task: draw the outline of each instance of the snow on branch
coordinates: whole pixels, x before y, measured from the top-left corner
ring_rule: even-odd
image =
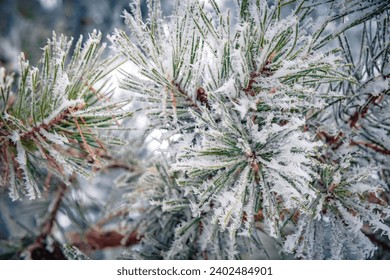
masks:
[[[63,36],[57,37],[55,33],[52,38],[43,49],[43,55],[38,68],[30,66],[22,53],[20,60],[20,76],[16,94],[11,92],[12,76],[5,76],[4,69],[1,70],[1,83],[3,102],[2,113],[0,117],[1,132],[0,141],[3,148],[1,155],[2,175],[7,181],[12,182],[10,186],[10,194],[13,200],[20,198],[19,193],[24,193],[32,199],[41,195],[38,187],[40,179],[37,175],[42,167],[49,173],[57,175],[64,183],[69,184],[69,179],[72,174],[77,173],[87,176],[91,173],[93,167],[97,168],[103,166],[100,159],[100,149],[107,152],[106,145],[94,129],[101,127],[106,129],[116,126],[119,120],[131,114],[124,107],[126,100],[113,102],[102,98],[109,93],[108,87],[102,88],[99,92],[93,87],[98,87],[97,82],[103,83],[108,74],[116,67],[114,59],[102,60],[104,46],[100,46],[101,36],[100,32],[94,31],[83,44],[81,37],[71,54],[72,41]],[[39,161],[44,163],[37,167]],[[22,187],[26,190],[17,190]]]

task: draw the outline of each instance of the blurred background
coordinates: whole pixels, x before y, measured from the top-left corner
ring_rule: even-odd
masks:
[[[36,65],[41,55],[41,48],[45,45],[47,38],[51,37],[53,31],[77,39],[80,34],[84,36],[96,29],[101,31],[104,36],[108,35],[116,28],[125,28],[121,15],[124,9],[128,9],[131,0],[0,0],[0,65],[11,71],[17,70],[18,56],[20,52],[24,52],[32,65]],[[162,1],[164,12],[169,13],[175,1]],[[145,1],[142,1],[143,9],[146,9]]]
[[[41,48],[45,45],[47,38],[51,38],[53,31],[76,39],[81,35],[86,36],[95,29],[100,30],[104,36],[111,34],[115,28],[119,28],[126,29],[121,15],[124,9],[129,10],[130,3],[139,0],[0,0],[0,65],[12,71],[17,70],[18,56],[20,52],[24,52],[32,65],[36,65],[41,55]],[[170,14],[175,1],[167,0],[161,0],[163,11],[166,15]],[[235,1],[223,0],[218,1],[221,8],[233,8]],[[140,0],[143,12],[146,12],[146,0]]]

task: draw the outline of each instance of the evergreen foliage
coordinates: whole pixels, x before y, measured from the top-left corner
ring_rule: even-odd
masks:
[[[69,56],[72,40],[68,41],[64,36],[57,38],[55,34],[43,49],[43,54],[39,68],[31,67],[22,53],[20,59],[20,75],[16,93],[12,92],[13,76],[5,74],[5,69],[1,68],[1,92],[2,96],[0,121],[1,127],[1,164],[2,180],[9,186],[11,199],[17,200],[23,192],[32,199],[40,197],[39,180],[43,167],[49,172],[58,176],[64,184],[70,185],[70,175],[77,173],[83,176],[89,176],[91,167],[101,167],[101,157],[106,149],[101,138],[97,132],[98,128],[108,129],[117,120],[130,114],[121,108],[127,103],[124,101],[114,102],[106,98],[109,93],[102,93],[107,83],[103,80],[114,68],[114,59],[102,61],[101,57],[104,47],[100,47],[101,34],[95,31],[83,45],[81,36],[73,50],[73,55]]]
[[[217,1],[177,1],[171,16],[163,16],[160,1],[148,0],[146,15],[141,12],[141,1],[131,3],[130,10],[122,13],[128,30],[115,30],[109,38],[118,55],[102,60],[101,34],[95,31],[83,45],[81,38],[71,52],[71,42],[62,36],[48,41],[39,68],[33,68],[22,56],[18,87],[13,87],[13,76],[0,71],[2,99],[0,105],[1,183],[8,188],[11,199],[18,200],[24,193],[32,199],[39,197],[41,184],[46,184],[51,194],[37,202],[51,201],[48,218],[43,221],[41,233],[22,245],[13,243],[15,256],[27,251],[32,259],[37,247],[54,253],[59,243],[67,243],[62,250],[64,258],[85,259],[94,251],[108,252],[108,248],[127,248],[104,256],[134,259],[236,259],[257,258],[362,259],[386,257],[389,251],[390,118],[389,109],[390,4],[385,1],[258,1],[239,0],[232,11],[223,9]],[[127,97],[118,101],[107,88],[107,76],[122,63],[132,65],[134,72],[125,67],[119,68],[119,86]],[[100,194],[101,202],[83,198],[91,182],[75,175],[92,176],[99,186],[105,184],[106,194]],[[79,229],[64,229],[56,219],[64,212]],[[152,151],[147,143],[156,135],[160,135],[160,148]],[[130,143],[110,151],[108,146],[126,141]],[[123,125],[134,128],[128,133],[115,133],[111,130],[126,130]],[[140,121],[146,125],[136,131]]]

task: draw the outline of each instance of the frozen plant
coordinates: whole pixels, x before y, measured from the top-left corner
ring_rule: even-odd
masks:
[[[114,67],[115,59],[101,60],[104,46],[99,46],[101,38],[101,33],[94,31],[83,45],[81,36],[74,47],[72,56],[68,55],[73,42],[62,35],[58,39],[55,34],[43,49],[43,54],[39,68],[31,67],[22,52],[19,60],[20,66],[20,74],[17,91],[13,92],[14,75],[7,75],[4,68],[0,68],[1,90],[1,114],[0,119],[1,133],[0,137],[1,149],[1,177],[9,189],[10,197],[14,200],[21,198],[21,194],[25,194],[31,199],[40,197],[39,178],[46,172],[56,175],[64,184],[69,185],[71,177],[75,172],[83,176],[89,176],[91,167],[101,167],[103,159],[100,157],[105,154],[104,136],[100,136],[98,132],[99,127],[107,129],[112,125],[116,125],[115,121],[129,115],[128,111],[121,109],[128,102],[124,100],[114,102],[106,98],[109,92],[105,93],[107,83],[104,79]]]
[[[239,1],[236,15],[221,11],[216,1],[210,1],[210,7],[197,1],[177,4],[171,17],[163,19],[158,1],[150,1],[148,19],[144,21],[138,6],[134,5],[130,13],[125,13],[124,18],[130,29],[130,36],[118,29],[110,39],[128,59],[137,66],[137,74],[125,73],[121,86],[132,92],[135,99],[141,103],[142,113],[148,115],[150,128],[161,130],[170,143],[167,153],[172,157],[171,171],[180,189],[185,190],[192,218],[178,223],[179,235],[174,236],[172,245],[165,244],[171,253],[179,241],[178,252],[187,244],[193,244],[195,232],[200,247],[195,251],[197,257],[230,258],[248,256],[248,250],[241,247],[244,241],[254,247],[260,231],[264,231],[283,247],[285,252],[304,258],[369,258],[376,248],[364,234],[366,228],[388,233],[386,222],[388,215],[387,203],[379,198],[382,193],[373,182],[362,189],[357,188],[365,183],[366,177],[360,176],[350,178],[354,183],[349,190],[343,189],[345,184],[337,183],[319,186],[329,156],[337,162],[356,152],[352,142],[337,160],[320,130],[324,125],[333,130],[335,124],[318,123],[336,104],[344,103],[349,91],[344,87],[358,87],[360,81],[350,73],[351,65],[346,64],[346,47],[340,50],[335,43],[336,38],[345,38],[344,32],[366,20],[371,20],[379,14],[383,18],[388,5],[378,3],[358,3],[353,1],[344,5],[300,1],[293,5],[281,2],[270,5],[264,1]],[[331,220],[331,223],[346,227],[344,236],[350,237],[349,243],[331,236],[324,237],[321,245],[304,241],[313,238],[311,226],[318,220]],[[350,172],[361,173],[367,162],[354,161],[338,176],[351,176]],[[383,93],[388,92],[388,84],[383,76],[373,86]],[[316,5],[329,9],[329,17],[315,17]],[[340,190],[343,195],[341,201],[325,203],[332,194]],[[289,16],[282,17],[283,10],[290,8]],[[341,25],[335,29],[330,25],[339,20]],[[301,244],[292,243],[293,237],[301,239]],[[329,218],[328,208],[334,209],[335,213]],[[373,178],[379,169],[370,169]],[[356,11],[356,6],[361,7],[361,14]],[[356,232],[357,237],[352,236],[348,231]],[[183,243],[183,235],[190,240]],[[338,253],[334,247],[342,246]],[[311,254],[320,248],[317,255]],[[376,198],[382,202],[379,207]]]
[[[72,205],[84,216],[94,209],[80,208],[84,184],[73,174],[90,171],[96,163],[101,170],[95,177],[113,181],[103,175],[114,171],[116,187],[109,187],[110,199],[98,202],[100,210],[82,221],[84,230],[74,233],[60,227],[43,232],[52,239],[56,230],[65,233],[65,240],[55,239],[67,244],[65,255],[71,257],[79,249],[85,253],[116,247],[126,247],[115,257],[150,259],[232,259],[257,258],[362,259],[386,256],[390,247],[389,206],[389,73],[390,38],[388,28],[390,5],[384,1],[232,1],[230,11],[217,1],[177,1],[171,15],[163,15],[160,1],[146,1],[146,15],[141,11],[141,1],[130,3],[130,10],[122,13],[129,30],[115,30],[109,39],[123,62],[133,67],[133,71],[120,68],[119,86],[126,96],[125,102],[97,97],[100,90],[93,89],[96,81],[84,82],[84,74],[78,74],[83,65],[60,63],[48,97],[54,105],[43,114],[37,108],[38,120],[28,125],[17,121],[20,115],[10,114],[9,102],[3,102],[3,127],[16,118],[14,126],[1,135],[8,144],[3,156],[12,167],[0,166],[9,180],[10,195],[16,200],[24,185],[29,196],[34,198],[40,189],[32,185],[30,168],[46,157],[49,163],[44,170],[36,169],[36,173],[52,173],[65,183],[68,192],[53,208],[51,220],[62,206],[68,215],[75,215]],[[141,120],[146,126],[121,137],[131,143],[109,156],[103,155],[106,165],[100,165],[101,138],[120,140],[105,132],[93,133],[100,124],[115,125],[120,117],[131,127]],[[111,71],[97,60],[91,69],[93,77]],[[146,143],[159,134],[162,148],[151,152]],[[73,94],[72,81],[77,81],[89,96]],[[2,75],[2,92],[11,92],[9,84],[13,77]],[[72,149],[59,149],[65,142],[78,147],[76,156],[67,157]],[[29,88],[35,78],[22,79],[19,88]],[[33,140],[35,150],[27,149],[28,140]],[[350,41],[357,39],[359,48],[352,48]],[[34,90],[30,90],[26,98],[35,99]],[[76,48],[76,56],[89,46]],[[47,96],[43,93],[37,100],[42,103]],[[34,108],[27,113],[35,118]],[[48,63],[59,60],[53,55]],[[131,106],[121,107],[131,99]]]

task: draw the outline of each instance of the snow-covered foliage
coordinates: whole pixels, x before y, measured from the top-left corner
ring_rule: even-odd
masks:
[[[79,213],[84,233],[69,233],[64,252],[67,258],[83,258],[82,250],[100,250],[117,246],[128,247],[119,257],[129,259],[239,259],[252,258],[361,259],[376,258],[378,249],[389,249],[390,124],[389,107],[390,4],[381,0],[321,1],[314,0],[258,1],[241,0],[230,3],[230,10],[218,5],[219,1],[177,1],[170,16],[163,16],[160,0],[147,0],[144,9],[140,1],[133,1],[123,15],[127,30],[115,30],[109,39],[125,65],[132,65],[133,69],[118,68],[119,88],[127,100],[114,101],[101,93],[106,87],[104,79],[117,64],[110,59],[101,62],[100,33],[94,32],[82,47],[81,38],[70,57],[71,43],[64,38],[50,40],[45,48],[41,68],[32,68],[22,56],[18,90],[12,87],[14,77],[0,70],[1,110],[0,148],[2,183],[7,186],[12,199],[18,199],[23,191],[32,198],[40,195],[37,178],[46,172],[55,174],[67,185],[52,204],[48,229],[62,203],[64,210],[74,221]],[[90,186],[77,187],[75,174],[85,175],[104,165],[103,160],[108,162],[98,178],[114,170],[118,178],[102,180],[115,194],[109,197],[99,192],[101,201],[90,202],[93,222],[86,227],[87,219],[78,200]],[[129,109],[134,114],[125,121],[138,128],[119,138],[100,129],[118,125],[117,120],[129,116]],[[108,156],[104,138],[113,144],[129,142]],[[160,142],[157,149],[151,151],[149,141]],[[42,245],[47,230],[35,240]]]
[[[228,229],[232,237],[237,233],[249,235],[254,223],[254,215],[262,209],[266,224],[269,229],[271,236],[278,237],[280,225],[280,209],[291,209],[304,207],[308,202],[315,198],[315,193],[309,185],[315,175],[311,168],[315,163],[314,157],[316,148],[321,144],[310,140],[307,134],[301,131],[304,121],[295,117],[290,117],[287,123],[283,124],[275,123],[275,117],[273,113],[268,111],[257,119],[252,119],[248,115],[243,121],[235,110],[228,110],[224,103],[215,104],[211,103],[213,108],[218,106],[219,113],[206,110],[202,116],[194,114],[194,120],[197,124],[196,134],[200,138],[193,140],[197,143],[185,143],[182,149],[177,156],[177,161],[173,166],[174,170],[184,172],[183,177],[178,180],[182,186],[191,188],[197,198],[192,204],[193,215],[198,216],[213,204],[214,219],[220,226],[222,230]]]
[[[294,252],[296,257],[311,259],[321,259],[325,258],[340,259],[346,259],[355,258],[362,259],[371,257],[377,248],[366,235],[372,230],[374,232],[378,231],[389,238],[390,228],[384,221],[389,218],[390,210],[387,203],[381,198],[385,190],[381,186],[380,182],[373,177],[374,172],[368,168],[358,168],[354,167],[351,159],[347,157],[339,163],[324,164],[319,168],[320,178],[312,183],[319,192],[315,201],[310,204],[310,212],[300,216],[295,233],[288,236],[284,244],[285,251]]]
[[[346,40],[343,32],[381,13],[380,18],[388,18],[385,4],[364,2],[360,5],[361,13],[356,10],[357,2],[315,4],[310,1],[298,1],[295,6],[282,3],[271,6],[265,1],[242,1],[238,2],[237,13],[222,12],[215,1],[210,1],[211,9],[197,1],[178,2],[172,17],[163,18],[157,1],[149,1],[148,16],[144,22],[139,6],[133,5],[130,13],[123,14],[132,36],[118,29],[110,39],[123,54],[138,67],[136,74],[124,73],[121,85],[142,105],[140,113],[148,117],[150,130],[160,129],[171,144],[166,152],[172,159],[171,171],[184,195],[186,216],[176,229],[168,255],[158,255],[171,257],[183,250],[183,238],[193,244],[195,234],[200,223],[199,243],[209,257],[221,257],[220,252],[214,255],[206,249],[220,243],[231,252],[224,257],[232,258],[248,254],[238,245],[245,236],[254,244],[254,237],[259,228],[283,244],[284,251],[301,258],[366,258],[372,256],[376,246],[366,236],[368,230],[388,232],[386,221],[389,209],[386,203],[373,203],[383,192],[383,180],[367,180],[378,177],[376,168],[366,174],[361,170],[369,160],[351,162],[348,167],[338,168],[336,163],[346,159],[350,153],[355,152],[356,141],[344,148],[341,155],[330,148],[328,132],[336,127],[326,116],[336,104],[344,103],[354,88],[364,88],[375,101],[389,88],[384,74],[371,82],[365,74],[364,82],[351,71],[351,66],[343,66],[351,52],[342,49],[341,55],[333,39]],[[328,10],[328,16],[322,15],[317,18],[312,14],[316,5]],[[388,39],[375,54],[388,55]],[[281,11],[285,4],[290,11],[288,16],[282,18]],[[384,65],[388,59],[375,57],[377,63]],[[170,192],[165,192],[168,196],[160,199],[168,201],[172,198]],[[331,25],[339,21],[345,21],[335,29]],[[383,135],[383,127],[375,126],[379,133]],[[362,67],[356,66],[357,70],[371,72]],[[385,33],[374,38],[386,39]],[[379,26],[376,32],[387,32]]]
[[[69,185],[72,174],[77,173],[83,176],[90,176],[93,167],[102,167],[102,156],[106,151],[105,143],[100,137],[97,128],[106,128],[116,125],[115,121],[131,114],[121,108],[128,102],[124,100],[114,102],[107,100],[109,92],[105,78],[115,67],[114,58],[102,62],[102,54],[105,46],[100,46],[101,32],[94,31],[84,43],[81,36],[74,47],[72,56],[69,53],[73,42],[62,35],[58,39],[55,34],[43,49],[43,54],[39,68],[30,66],[23,53],[20,57],[19,81],[16,93],[12,91],[13,75],[5,75],[5,70],[1,68],[1,91],[2,97],[0,123],[1,130],[0,139],[2,151],[0,155],[1,162],[0,167],[2,180],[9,183],[10,195],[13,200],[21,199],[21,194],[25,194],[32,199],[40,196],[40,190],[38,186],[44,170],[56,175],[64,183]]]

